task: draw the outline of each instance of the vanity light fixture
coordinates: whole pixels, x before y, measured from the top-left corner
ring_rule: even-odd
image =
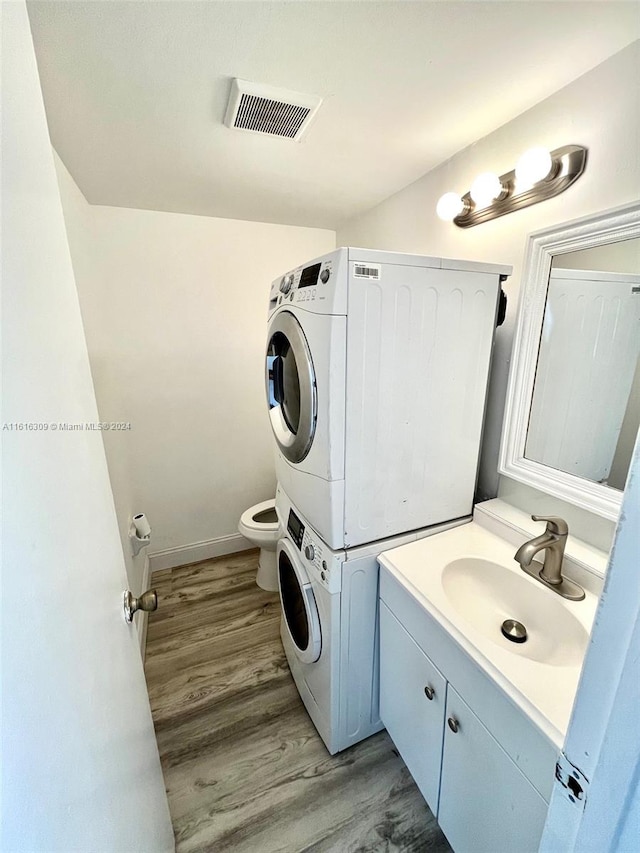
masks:
[[[442,219],[446,221],[453,221],[456,217],[470,209],[459,195],[453,192],[447,192],[438,201],[436,209],[437,215]]]
[[[495,200],[505,197],[508,192],[508,188],[502,183],[500,178],[495,173],[489,172],[484,172],[476,177],[471,186],[469,193],[470,198],[476,209],[484,208],[490,204]]]
[[[538,147],[534,147],[526,151],[517,161],[515,169],[516,189],[521,190],[528,189],[537,183],[544,180],[552,173],[554,166],[554,162],[550,153],[546,148]]]
[[[584,171],[587,157],[587,148],[575,145],[569,145],[551,151],[538,147],[530,149],[521,156],[514,170],[499,176],[489,172],[482,173],[474,181],[469,192],[462,196],[449,192],[441,197],[436,208],[437,216],[446,221],[450,221],[462,228],[467,228],[531,205],[552,197],[564,191],[576,181]]]

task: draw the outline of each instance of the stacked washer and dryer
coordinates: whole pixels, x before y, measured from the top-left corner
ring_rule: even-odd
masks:
[[[276,446],[276,511],[284,534],[277,546],[278,583],[282,608],[281,635],[290,670],[306,707],[330,753],[337,752],[382,729],[378,708],[378,555],[383,551],[468,521],[472,510],[493,340],[501,303],[501,285],[511,267],[343,247],[281,276],[271,285],[266,360],[267,400]]]

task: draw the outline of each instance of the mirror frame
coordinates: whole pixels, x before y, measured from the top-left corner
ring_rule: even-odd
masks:
[[[590,481],[526,458],[525,447],[550,272],[553,258],[563,254],[640,237],[640,203],[633,203],[535,232],[528,237],[513,343],[498,469],[501,474],[611,520],[617,521],[622,500],[622,492],[611,487]]]

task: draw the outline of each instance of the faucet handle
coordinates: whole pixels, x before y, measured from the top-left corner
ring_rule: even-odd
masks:
[[[530,517],[535,521],[543,521],[547,522],[547,531],[557,535],[568,535],[568,526],[566,521],[559,517],[549,517],[534,515]]]

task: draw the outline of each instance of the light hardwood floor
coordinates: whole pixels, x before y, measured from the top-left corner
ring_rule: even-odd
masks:
[[[145,669],[178,853],[197,851],[233,851],[239,853],[262,853],[424,851],[447,853],[451,850],[385,731],[333,757],[329,755],[306,712],[291,678],[279,638],[279,603],[277,594],[262,592],[255,583],[257,550],[153,574],[153,585],[159,596],[159,609],[149,619]]]

